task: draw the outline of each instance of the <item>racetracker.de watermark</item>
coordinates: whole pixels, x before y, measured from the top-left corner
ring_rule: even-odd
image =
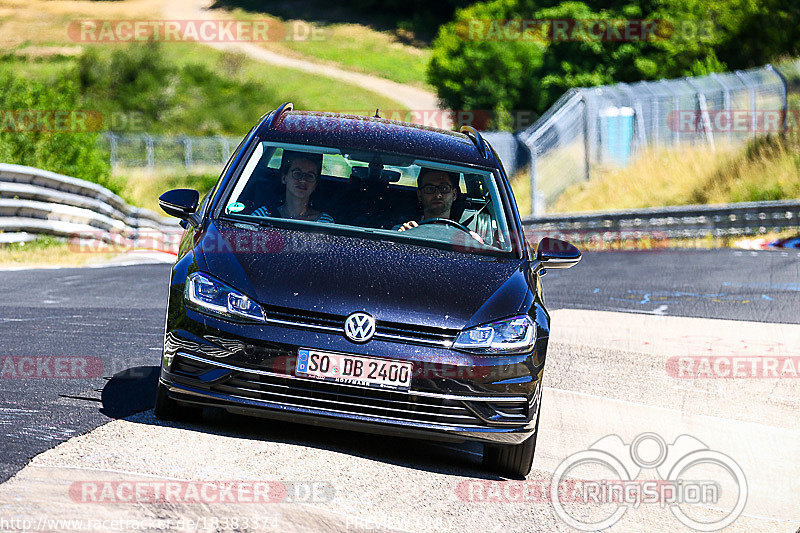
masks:
[[[150,480],[106,481],[88,480],[73,482],[69,488],[70,499],[76,503],[99,504],[146,504],[159,503],[188,504],[293,503],[323,503],[331,501],[335,497],[336,489],[328,482],[298,482],[235,480],[181,481]]]
[[[412,379],[449,380],[470,380],[487,378],[493,371],[491,364],[480,365],[469,362],[466,358],[460,362],[457,358],[453,363],[423,361],[415,363],[410,373]],[[276,373],[289,376],[296,376],[297,356],[278,356],[271,362],[270,367]],[[231,352],[234,353],[239,350],[247,353],[249,346],[231,346]],[[495,378],[500,379],[506,377],[519,377],[515,375],[507,376],[508,372],[496,371]],[[347,382],[347,378],[343,376],[340,381]],[[381,372],[381,366],[376,369]],[[356,378],[349,381],[358,381]]]
[[[786,131],[800,131],[800,111],[796,110],[769,109],[759,110],[738,109],[726,110],[712,110],[703,111],[697,110],[673,110],[667,114],[666,121],[668,128],[672,131],[679,133],[697,134],[706,132],[715,133],[774,133]]]
[[[441,109],[337,109],[335,113],[374,118],[376,113],[382,119],[417,124],[422,126],[447,130],[456,130],[465,125],[470,126],[478,130],[496,130],[501,125],[513,130],[525,129],[534,123],[538,116],[533,110],[521,109],[510,110],[501,114],[493,110],[477,109],[445,110]],[[390,127],[384,123],[365,120],[361,123],[343,123],[333,116],[324,114],[296,116],[291,123],[285,122],[280,124],[280,128],[288,130],[333,132],[343,128],[347,130],[384,131]]]
[[[800,356],[709,356],[679,357],[675,356],[668,359],[666,363],[666,370],[668,375],[674,378],[685,379],[713,379],[717,378],[728,379],[748,378],[769,379],[796,378],[800,377]]]
[[[70,22],[67,28],[67,34],[72,41],[83,43],[143,42],[151,41],[168,42],[266,42],[291,41],[296,42],[313,41],[317,42],[328,40],[328,30],[303,21],[284,22],[272,19],[256,20],[221,20],[77,20]]]
[[[93,230],[77,232],[70,235],[67,239],[67,244],[70,251],[74,253],[123,253],[135,251],[152,251],[168,253],[172,255],[177,254],[181,238],[183,232],[179,228],[167,232],[163,231],[142,229],[134,236],[117,231]]]
[[[269,514],[260,512],[258,516],[230,516],[210,515],[169,518],[164,517],[118,518],[87,517],[81,518],[53,518],[43,515],[35,519],[31,518],[9,517],[0,516],[0,531],[18,531],[28,533],[32,531],[96,531],[104,533],[111,531],[185,531],[193,533],[200,531],[248,531],[263,530],[274,531],[278,529],[281,516],[279,513]]]
[[[103,373],[104,364],[100,358],[91,356],[1,356],[0,361],[0,379],[86,379],[100,377]]]
[[[711,36],[714,30],[713,21],[679,21],[675,23],[659,19],[608,19],[604,18],[588,19],[504,19],[473,18],[456,22],[455,31],[462,39],[472,41],[514,41],[547,43],[570,42],[650,42],[671,39],[694,39]]]
[[[0,132],[12,132],[16,133],[33,132],[47,132],[56,133],[69,132],[74,133],[95,132],[100,130],[104,122],[103,116],[100,112],[93,110],[36,109],[0,109]]]

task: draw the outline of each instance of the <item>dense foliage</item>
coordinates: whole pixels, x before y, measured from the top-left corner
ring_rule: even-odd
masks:
[[[478,109],[499,111],[498,117],[509,110],[532,110],[536,114],[544,112],[559,96],[572,87],[696,75],[760,65],[800,51],[800,5],[793,0],[602,0],[595,2],[544,0],[495,0],[474,4],[457,12],[455,20],[443,26],[433,44],[433,54],[427,76],[447,106],[453,109]],[[516,33],[508,30],[510,20],[603,21],[652,21],[656,29],[648,38],[618,39],[610,38],[596,39],[585,33],[571,32],[568,39],[553,39],[553,33]]]
[[[218,69],[214,71],[202,64],[190,63],[181,65],[166,57],[158,43],[132,45],[109,52],[88,47],[72,67],[59,69],[48,75],[25,76],[11,68],[0,78],[0,161],[37,167],[98,183],[119,194],[123,192],[124,180],[110,176],[109,156],[97,138],[103,131],[163,133],[184,132],[191,135],[208,135],[246,132],[252,126],[253,118],[263,114],[264,101],[273,97],[268,89],[257,83],[239,80],[236,73],[242,66],[242,59],[233,54],[223,54]],[[1,59],[13,67],[18,60],[9,56]]]
[[[242,59],[233,54],[223,55],[219,70],[213,70],[202,64],[191,63],[181,66],[166,58],[159,43],[135,44],[105,55],[95,48],[88,48],[78,61],[77,75],[82,98],[109,119],[104,128],[116,131],[143,131],[158,133],[179,131],[194,135],[209,135],[248,131],[254,119],[264,113],[264,102],[275,98],[269,89],[257,83],[238,79],[235,72],[241,67]]]
[[[79,90],[73,80],[61,79],[52,85],[7,75],[0,80],[0,109],[3,113],[0,131],[0,161],[36,167],[98,183],[118,192],[121,185],[110,178],[110,169],[107,157],[97,147],[97,125],[81,110]]]
[[[237,9],[257,13],[267,13],[287,20],[296,19],[312,20],[319,24],[336,23],[355,23],[364,24],[380,30],[404,30],[398,33],[410,32],[415,39],[427,41],[436,34],[438,27],[452,19],[456,9],[472,4],[472,0],[440,0],[436,1],[422,0],[346,0],[332,3],[326,0],[306,0],[301,3],[278,0],[214,0],[211,8]]]

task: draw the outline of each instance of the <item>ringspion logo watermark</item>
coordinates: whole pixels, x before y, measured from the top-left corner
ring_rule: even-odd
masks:
[[[681,524],[699,531],[715,531],[731,525],[743,511],[748,495],[747,481],[741,467],[728,455],[710,449],[699,440],[688,435],[681,435],[670,445],[658,434],[648,432],[639,435],[628,445],[617,434],[603,437],[587,449],[570,455],[559,464],[549,481],[533,480],[514,481],[464,480],[456,486],[456,496],[462,501],[474,504],[551,504],[558,518],[579,531],[602,531],[621,521],[628,509],[648,505],[667,507]],[[715,521],[701,520],[692,511],[694,506],[711,507],[719,512]],[[656,477],[641,474],[655,470]]]
[[[550,487],[550,501],[557,516],[569,526],[582,531],[594,531],[606,529],[616,524],[631,507],[638,507],[643,504],[655,504],[668,507],[676,519],[685,526],[700,531],[715,531],[731,525],[743,512],[748,497],[748,486],[744,472],[737,462],[724,453],[712,450],[696,437],[681,435],[670,445],[658,433],[641,433],[628,445],[617,435],[609,435],[597,441],[586,450],[577,452],[564,459],[554,472]],[[581,501],[588,502],[584,505],[567,505],[560,498],[559,487],[568,476],[578,480]],[[693,506],[713,507],[723,515],[712,521],[704,520],[691,510]],[[655,470],[658,478],[639,480],[640,473]],[[596,476],[598,471],[610,472],[609,478]],[[588,471],[589,477],[580,474]]]
[[[325,41],[328,37],[328,30],[303,21],[282,22],[277,20],[262,20],[74,20],[68,25],[67,34],[72,41],[83,43],[139,42],[155,41],[166,42],[266,42],[291,41],[295,42],[312,41]]]

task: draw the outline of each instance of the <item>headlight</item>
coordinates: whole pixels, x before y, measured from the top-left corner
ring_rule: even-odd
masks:
[[[194,272],[188,276],[185,291],[186,300],[203,311],[226,317],[241,317],[264,322],[264,315],[260,306],[248,297],[236,290],[204,273]]]
[[[490,354],[495,353],[522,353],[532,350],[535,340],[535,323],[528,315],[523,315],[479,326],[461,331],[452,347]]]

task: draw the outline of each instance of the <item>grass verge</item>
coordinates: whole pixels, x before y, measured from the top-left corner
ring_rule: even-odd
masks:
[[[282,18],[267,13],[247,10],[218,8],[213,11],[221,18],[236,18],[242,20],[268,20],[286,28],[288,39],[256,43],[280,54],[336,65],[345,69],[374,75],[394,81],[432,89],[426,82],[425,71],[431,52],[424,46],[413,46],[404,42],[393,31],[379,31],[365,24],[331,23]],[[45,0],[6,0],[0,3],[0,44],[3,50],[14,50],[29,57],[69,56],[92,43],[75,41],[69,25],[81,20],[123,20],[132,19],[153,20],[163,7],[160,0],[93,1],[69,0],[56,2]],[[209,47],[193,43],[169,43],[173,45],[185,45],[196,48],[200,56],[211,52]],[[370,107],[366,104],[358,106],[327,107],[327,109],[358,109]],[[313,75],[297,73],[299,81],[312,82]],[[118,48],[120,43],[102,43],[103,48]],[[337,83],[337,92],[348,93]],[[298,83],[297,87],[305,87],[305,83]],[[395,108],[381,105],[387,109]]]
[[[573,185],[565,190],[548,210],[553,213],[636,208],[679,205],[758,201],[800,198],[800,135],[794,134],[772,135],[753,139],[743,146],[735,147],[718,145],[716,151],[704,146],[685,146],[675,149],[652,150],[640,154],[629,167],[617,169],[594,169],[592,180]]]
[[[219,15],[227,13],[240,20],[264,20],[281,25],[286,29],[288,40],[258,42],[259,46],[281,54],[335,65],[345,69],[385,78],[396,82],[433,90],[426,80],[426,67],[431,55],[428,48],[412,46],[402,42],[392,32],[376,30],[360,24],[340,23],[323,24],[311,21],[292,19],[284,20],[265,13],[254,13],[236,9],[231,12],[220,10]]]
[[[105,262],[118,255],[118,252],[83,253],[76,253],[72,246],[63,239],[49,236],[41,236],[27,243],[19,243],[4,245],[0,245],[0,267],[6,268],[11,267],[24,267],[29,268],[58,266],[69,267],[78,267]]]
[[[161,215],[166,216],[158,205],[158,196],[169,190],[179,188],[188,188],[198,190],[202,198],[217,182],[219,175],[212,170],[204,173],[194,173],[188,174],[179,168],[172,168],[156,169],[152,174],[145,169],[123,168],[118,170],[120,180],[123,184],[120,196],[131,205],[150,209]]]

